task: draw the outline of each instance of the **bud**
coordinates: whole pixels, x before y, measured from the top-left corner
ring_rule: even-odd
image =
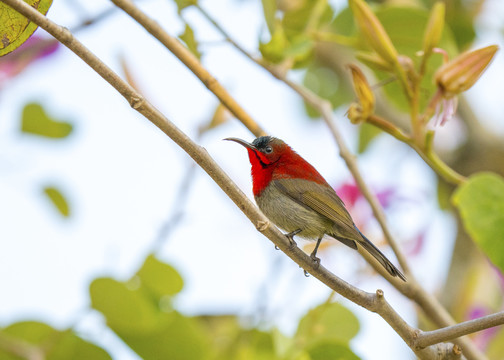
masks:
[[[360,29],[361,33],[368,43],[376,52],[390,67],[394,67],[397,63],[397,52],[388,35],[376,16],[369,7],[363,0],[349,0],[349,4],[353,12],[355,20]]]
[[[431,11],[427,26],[425,30],[423,42],[423,52],[425,57],[428,57],[432,52],[433,48],[437,46],[440,40],[444,26],[445,8],[445,4],[442,2],[436,2],[433,7]]]
[[[352,104],[349,109],[348,114],[349,119],[354,123],[359,123],[364,121],[372,114],[374,110],[375,100],[374,95],[363,73],[357,66],[353,65],[349,65],[352,75],[353,84],[358,101],[358,104]]]
[[[487,47],[468,52],[463,53],[447,63],[441,66],[435,73],[435,80],[437,85],[441,90],[445,97],[453,96],[469,89],[477,81],[493,58],[498,49],[498,45],[492,45]]]

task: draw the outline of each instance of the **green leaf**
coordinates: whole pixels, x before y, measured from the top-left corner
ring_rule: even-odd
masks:
[[[22,119],[21,128],[22,132],[46,137],[56,139],[60,139],[68,136],[72,131],[73,125],[67,122],[56,120],[52,118],[48,115],[40,104],[36,103],[28,103],[24,108],[22,114]]]
[[[376,137],[382,133],[382,130],[375,126],[371,125],[367,123],[363,123],[359,128],[358,151],[359,155],[365,152],[369,145]]]
[[[504,179],[498,175],[493,173],[478,173],[470,177],[468,181],[457,188],[453,196],[452,201],[459,211],[465,228],[468,233],[481,249],[500,270],[504,272]]]
[[[64,360],[68,359],[77,360],[85,360],[89,359],[104,360],[111,360],[110,355],[102,349],[82,339],[71,331],[58,331],[43,323],[31,321],[26,321],[13,324],[0,331],[1,334],[8,337],[14,341],[22,341],[34,346],[38,346],[45,355],[47,360]],[[0,349],[0,358],[4,360],[19,359],[18,357],[9,356]]]
[[[303,80],[304,87],[305,86],[321,97],[330,101],[331,105],[335,108],[347,103],[352,100],[353,90],[350,84],[347,86],[344,82],[340,80],[339,74],[329,67],[324,67],[317,63],[313,63],[308,67]],[[313,118],[317,118],[320,117],[320,113],[314,109],[310,105],[305,102],[305,108],[308,115]]]
[[[269,62],[276,63],[280,63],[285,57],[285,51],[289,44],[284,31],[282,27],[278,24],[275,28],[272,34],[270,41],[267,43],[259,43],[259,49],[264,59],[268,60]]]
[[[53,186],[46,186],[43,190],[46,196],[50,199],[53,204],[57,209],[61,215],[65,217],[69,217],[70,215],[70,207],[66,199],[59,189]]]
[[[150,300],[140,288],[136,289],[129,289],[126,284],[110,278],[98,278],[93,281],[90,286],[90,291],[92,307],[104,314],[107,320],[107,323],[114,331],[124,333],[149,333],[157,329],[162,320],[156,303]]]
[[[289,40],[301,35],[308,35],[307,31],[317,30],[322,26],[329,23],[333,18],[334,12],[327,2],[322,9],[318,8],[320,1],[307,0],[300,1],[287,11],[285,11],[282,20],[282,26],[285,30],[286,35]],[[320,11],[320,14],[313,14],[314,11]],[[301,3],[301,7],[297,5]]]
[[[0,2],[0,56],[6,55],[7,53],[11,52],[23,44],[33,33],[38,27],[35,23],[28,21],[28,19],[2,2]],[[36,9],[41,13],[45,15],[52,3],[52,0],[25,0],[29,5]]]
[[[149,288],[142,286],[141,281],[124,283],[110,278],[98,278],[91,283],[90,292],[92,306],[103,314],[107,320],[107,324],[127,345],[145,360],[169,359],[174,360],[193,360],[206,359],[210,351],[209,340],[201,324],[194,318],[186,317],[176,311],[164,312],[160,307],[159,301],[153,298]],[[148,269],[145,273],[152,273]],[[160,264],[154,264],[155,268]],[[151,274],[146,277],[150,278]]]
[[[359,323],[357,318],[352,312],[342,305],[336,302],[334,303],[325,303],[311,310],[301,319],[295,336],[297,342],[303,347],[307,347],[315,343],[322,341],[337,341],[341,343],[346,344],[359,332]]]
[[[324,360],[328,359],[335,360],[361,360],[347,345],[335,342],[321,342],[307,349],[307,351],[311,360]]]
[[[201,54],[199,51],[198,47],[199,45],[194,36],[194,33],[191,27],[187,24],[185,26],[185,30],[183,34],[179,35],[179,37],[186,45],[189,50],[199,59],[201,58]]]
[[[276,18],[277,5],[276,0],[262,0],[263,12],[266,24],[271,35],[272,34],[273,34],[275,26]]]
[[[160,299],[162,297],[166,295],[173,296],[182,290],[183,286],[183,280],[179,273],[171,266],[158,260],[154,255],[149,255],[146,259],[140,270],[136,273],[140,279],[142,284]]]
[[[180,15],[183,9],[193,5],[197,5],[199,1],[195,0],[175,0],[178,10],[178,14]]]

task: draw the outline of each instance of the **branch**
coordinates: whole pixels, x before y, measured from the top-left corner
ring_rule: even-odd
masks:
[[[154,124],[184,150],[221,188],[259,230],[296,263],[330,288],[356,304],[381,315],[411,347],[418,331],[409,326],[386,301],[380,289],[374,294],[365,292],[351,285],[339,278],[323,267],[313,262],[310,257],[297,247],[290,245],[289,241],[276,227],[272,226],[266,217],[251,202],[213,159],[206,150],[195,143],[134,89],[124,81],[81,43],[66,29],[54,23],[21,0],[0,0],[20,13],[44,29],[77,55],[92,68],[127,100],[131,106]],[[437,359],[461,359],[458,347],[447,344],[430,345],[423,349],[411,348],[419,358],[428,360]]]
[[[456,325],[432,331],[422,332],[418,335],[415,345],[416,347],[421,348],[434,344],[454,339],[461,336],[473,333],[504,324],[504,311],[486,316],[476,319],[460,323]]]

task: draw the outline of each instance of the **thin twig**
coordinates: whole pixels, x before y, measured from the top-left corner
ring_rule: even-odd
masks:
[[[54,23],[21,0],[0,0],[20,13],[44,29],[70,49],[92,68],[127,100],[133,108],[143,115],[167,135],[198,163],[208,174],[235,203],[257,228],[261,232],[300,266],[308,271],[315,277],[332,289],[353,302],[379,314],[389,323],[408,344],[412,344],[417,331],[409,326],[384,299],[382,290],[378,290],[376,294],[367,293],[347,283],[333,274],[322,266],[313,262],[309,256],[296,246],[292,246],[286,237],[275,227],[271,225],[266,217],[251,202],[205,150],[196,144],[135,90],[125,82],[98,58],[85,47],[66,29]],[[459,353],[456,357],[440,356],[444,354],[456,354],[456,347],[449,344],[436,344],[420,350],[411,348],[419,358],[428,360],[437,359],[461,358]]]

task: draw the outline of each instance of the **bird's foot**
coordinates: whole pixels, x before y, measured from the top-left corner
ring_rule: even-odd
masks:
[[[294,239],[294,236],[301,232],[301,229],[297,229],[297,230],[291,232],[285,235],[289,241],[291,248],[297,246],[297,244]]]
[[[314,263],[315,268],[316,268],[317,270],[320,265],[321,260],[316,255],[312,253],[310,256],[310,257]]]
[[[315,254],[312,253],[310,256],[311,259],[314,263],[315,270],[316,268],[317,270],[320,265],[320,258],[316,257]],[[304,272],[305,277],[309,277],[309,274],[307,270],[303,270]]]

